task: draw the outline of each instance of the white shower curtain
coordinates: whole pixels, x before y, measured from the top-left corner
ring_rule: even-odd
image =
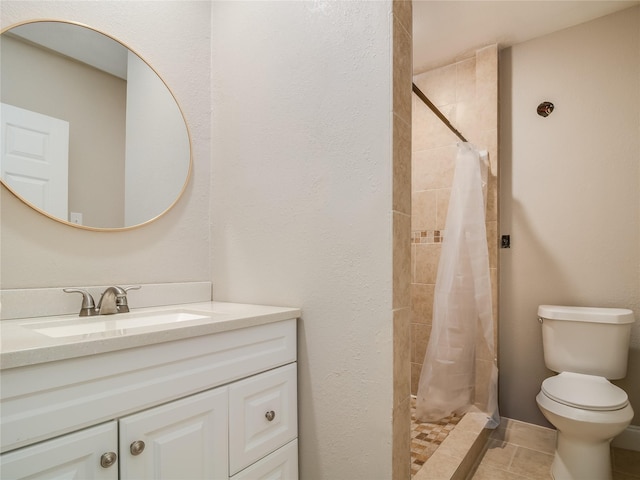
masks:
[[[416,403],[416,416],[423,421],[437,421],[454,413],[461,414],[467,411],[471,405],[475,405],[489,416],[488,428],[495,428],[499,422],[497,399],[497,377],[498,373],[495,355],[491,289],[485,219],[488,160],[486,152],[480,153],[471,143],[461,143],[458,147],[454,177],[437,275],[434,297],[432,328],[421,373]],[[476,360],[476,348],[490,352],[485,360]],[[476,373],[480,370],[484,372],[479,378]],[[486,380],[478,383],[477,378]]]

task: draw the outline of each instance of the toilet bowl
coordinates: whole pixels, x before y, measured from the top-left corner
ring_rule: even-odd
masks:
[[[545,365],[558,374],[544,380],[536,399],[539,408],[545,417],[557,430],[557,441],[551,473],[554,480],[612,480],[610,442],[630,424],[634,414],[624,390],[612,384],[609,380],[623,378],[626,374],[630,332],[634,319],[632,311],[626,309],[575,307],[541,305],[538,310],[539,320],[542,324]]]
[[[563,372],[544,381],[542,389],[536,397],[536,401],[545,418],[556,427],[558,432],[556,450],[552,466],[552,475],[555,480],[611,480],[610,442],[630,424],[634,414],[625,392],[602,377]]]

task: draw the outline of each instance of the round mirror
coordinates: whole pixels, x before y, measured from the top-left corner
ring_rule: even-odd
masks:
[[[160,216],[174,205],[186,187],[191,171],[191,149],[189,133],[182,113],[172,93],[153,69],[133,51],[111,37],[83,25],[57,21],[33,21],[5,29],[0,37],[0,94],[1,108],[0,167],[2,184],[30,207],[56,220],[76,227],[94,230],[128,229],[144,224]]]

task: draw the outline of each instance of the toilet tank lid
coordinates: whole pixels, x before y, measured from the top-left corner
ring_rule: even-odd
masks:
[[[572,306],[540,305],[538,308],[538,316],[543,319],[605,323],[627,324],[635,322],[633,311],[629,309],[617,308],[582,307]]]

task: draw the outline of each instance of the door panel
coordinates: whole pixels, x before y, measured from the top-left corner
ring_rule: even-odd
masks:
[[[121,474],[123,479],[185,480],[228,479],[227,415],[227,387],[216,389],[179,400],[121,419],[120,424]],[[144,442],[144,448],[140,451],[141,444],[136,442]]]
[[[68,219],[68,172],[69,122],[6,104],[2,103],[0,113],[2,132],[0,143],[0,170],[3,181],[15,192],[36,207],[59,218]]]
[[[2,480],[118,480],[118,469],[117,460],[108,467],[101,467],[101,456],[108,452],[117,453],[117,421],[111,422],[59,437],[27,447],[0,455],[0,473]]]

